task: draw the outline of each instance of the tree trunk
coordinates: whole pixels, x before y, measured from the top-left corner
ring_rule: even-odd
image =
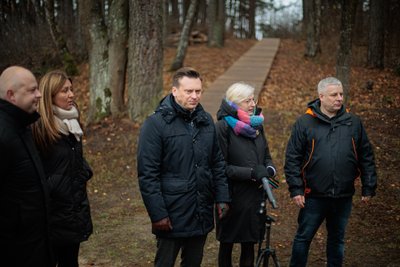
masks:
[[[178,0],[171,0],[171,13],[168,18],[168,20],[170,25],[169,29],[170,27],[171,32],[176,33],[180,27],[181,29],[179,20],[180,16],[178,4]]]
[[[380,0],[370,0],[370,25],[369,30],[368,53],[367,60],[369,66],[375,68],[384,68],[384,18],[383,20],[384,14],[384,1]]]
[[[255,21],[256,9],[256,0],[249,0],[249,8],[248,15],[249,27],[248,31],[247,38],[251,39],[255,39],[256,37],[256,33],[255,35],[256,29]]]
[[[366,30],[364,30],[368,27],[364,24],[364,12],[363,8],[364,4],[364,0],[359,0],[357,6],[355,18],[355,23],[353,33],[353,38],[354,42],[352,42],[356,45],[360,45],[361,46],[366,45]]]
[[[321,52],[320,43],[320,25],[321,11],[321,0],[304,0],[303,2],[305,6],[304,8],[306,13],[306,20],[305,18],[306,24],[306,44],[305,57],[314,57]]]
[[[110,41],[109,46],[109,81],[111,92],[111,112],[113,116],[118,117],[120,116],[124,108],[124,96],[125,80],[127,56],[128,23],[128,0],[112,0],[109,12],[109,37]]]
[[[170,71],[174,71],[182,67],[186,53],[187,48],[188,44],[189,35],[193,24],[193,19],[195,14],[196,8],[198,1],[196,0],[190,0],[190,4],[184,25],[182,31],[175,58],[171,66]]]
[[[400,74],[400,33],[399,35],[400,29],[400,2],[397,0],[390,0],[385,2],[385,14],[384,18],[385,24],[384,29],[385,27],[385,59],[386,59],[385,63],[385,67],[395,67],[396,73]]]
[[[111,92],[109,86],[109,81],[108,42],[107,28],[106,28],[102,12],[101,2],[94,0],[88,1],[81,1],[80,6],[81,18],[86,17],[82,22],[87,23],[87,25],[81,25],[88,28],[89,32],[89,75],[90,97],[90,102],[87,120],[87,124],[98,121],[106,116],[110,115]]]
[[[143,119],[152,111],[158,102],[163,90],[163,45],[162,41],[163,35],[163,12],[162,1],[156,0],[130,0],[129,5],[129,32],[128,67],[129,78],[128,79],[128,112],[131,120],[140,122]]]
[[[204,31],[206,28],[207,30],[207,1],[205,0],[199,0],[199,6],[198,15],[199,25],[200,29]],[[223,0],[222,2],[224,2]]]
[[[350,78],[351,59],[352,51],[352,31],[354,24],[354,20],[356,9],[357,4],[357,0],[342,0],[342,15],[340,29],[340,38],[338,51],[337,55],[336,70],[336,77],[342,82],[344,93],[344,103],[346,104],[349,98]]]
[[[54,0],[44,0],[46,20],[47,20],[49,26],[52,39],[60,57],[66,71],[68,75],[78,75],[78,70],[75,61],[69,50],[65,39],[59,28],[58,24],[56,22],[54,14]]]
[[[213,47],[223,47],[224,43],[224,39],[225,17],[225,0],[216,0],[214,1],[210,1],[209,5],[208,14],[209,21],[208,30],[208,46]]]

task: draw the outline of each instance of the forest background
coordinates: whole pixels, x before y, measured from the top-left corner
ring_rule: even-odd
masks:
[[[0,72],[10,65],[22,65],[32,70],[39,77],[49,70],[60,68],[65,70],[71,75],[86,132],[85,155],[96,172],[88,187],[91,202],[95,231],[88,242],[82,244],[80,259],[82,266],[152,266],[156,242],[150,232],[150,224],[137,187],[136,162],[137,135],[142,121],[155,107],[161,97],[170,91],[172,71],[183,65],[195,67],[205,78],[204,89],[226,70],[260,38],[275,37],[281,38],[280,47],[259,97],[259,102],[266,116],[266,131],[274,161],[278,167],[281,188],[275,192],[281,208],[268,211],[278,220],[273,226],[272,241],[282,265],[287,265],[296,225],[297,210],[290,201],[283,173],[284,152],[293,122],[305,109],[306,103],[315,98],[316,83],[325,76],[338,76],[345,86],[347,106],[363,119],[375,151],[379,180],[378,194],[368,206],[362,206],[358,191],[355,197],[352,215],[346,238],[346,266],[400,266],[400,206],[399,158],[400,54],[400,2],[393,0],[307,0],[299,1],[217,0],[172,0],[168,1],[144,0],[6,0],[0,2]],[[322,227],[313,242],[310,254],[310,266],[320,266],[325,263],[324,248],[325,231]],[[205,251],[204,266],[216,266],[217,241],[211,233]]]

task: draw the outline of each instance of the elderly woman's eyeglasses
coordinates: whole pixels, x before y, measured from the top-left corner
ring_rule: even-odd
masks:
[[[242,102],[246,104],[247,105],[249,105],[254,102],[254,105],[257,105],[257,99],[253,98],[248,98],[242,101]]]

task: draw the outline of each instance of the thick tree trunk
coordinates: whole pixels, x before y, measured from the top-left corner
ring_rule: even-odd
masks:
[[[127,56],[128,23],[128,0],[112,0],[109,12],[109,37],[110,41],[109,46],[109,81],[111,92],[111,112],[114,117],[119,117],[123,111],[124,107],[124,96],[125,80]]]
[[[208,46],[213,47],[223,47],[224,43],[225,16],[225,0],[216,0],[214,1],[210,1],[209,5],[208,14],[209,21],[208,30]]]
[[[320,24],[321,12],[321,0],[304,0],[303,2],[305,6],[304,8],[306,16],[306,44],[305,57],[314,57],[321,52],[320,43],[320,30],[321,22]]]
[[[90,105],[87,120],[87,124],[97,121],[110,114],[111,91],[109,85],[108,44],[108,38],[107,31],[102,14],[102,10],[101,3],[96,0],[92,0],[88,1],[80,1],[81,13],[81,18],[86,17],[85,21],[88,25],[82,25],[89,29],[89,74],[90,96]]]
[[[187,13],[185,22],[182,31],[179,44],[178,46],[176,55],[174,60],[170,68],[171,71],[177,70],[183,66],[184,59],[185,57],[188,44],[189,35],[193,24],[193,19],[195,14],[196,8],[198,1],[196,0],[191,0],[189,8]]]
[[[344,103],[347,103],[349,98],[350,80],[351,61],[352,49],[352,31],[354,24],[354,20],[357,3],[357,0],[342,0],[342,14],[340,30],[340,38],[336,66],[336,77],[342,82],[344,91]]]
[[[369,66],[375,68],[383,68],[384,66],[384,5],[384,1],[380,0],[370,0],[370,25],[369,30],[368,53],[367,60]]]
[[[129,78],[128,79],[128,112],[131,120],[140,122],[143,119],[152,111],[160,99],[163,87],[163,45],[162,41],[163,35],[163,5],[162,1],[156,0],[130,0],[129,5],[129,13],[132,14],[129,18],[129,32],[128,67]]]

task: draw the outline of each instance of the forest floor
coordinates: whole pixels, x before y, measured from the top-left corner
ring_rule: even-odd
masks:
[[[353,209],[346,236],[345,266],[400,266],[400,181],[398,177],[400,170],[400,90],[400,77],[395,75],[392,70],[374,70],[365,68],[361,59],[364,52],[361,48],[354,53],[357,65],[351,69],[351,88],[349,106],[353,112],[361,117],[374,148],[379,179],[377,194],[369,204],[360,203],[360,184],[357,180],[357,191],[354,197]],[[95,173],[88,187],[94,225],[94,233],[87,242],[82,243],[80,257],[81,266],[104,266],[117,267],[152,266],[156,247],[155,239],[151,232],[150,222],[143,204],[138,187],[136,169],[136,155],[137,139],[140,125],[132,123],[125,118],[115,120],[107,118],[101,122],[86,128],[85,153]],[[271,246],[276,249],[277,256],[282,266],[287,266],[290,257],[292,240],[295,234],[298,210],[290,200],[283,172],[284,153],[293,122],[305,111],[307,103],[316,97],[316,85],[321,78],[334,75],[335,58],[333,48],[323,50],[323,54],[312,60],[303,58],[305,45],[303,41],[283,39],[264,88],[260,94],[259,103],[263,108],[266,119],[265,127],[273,159],[278,168],[281,187],[274,192],[280,207],[275,210],[269,209],[268,213],[277,220],[272,226]],[[223,49],[209,48],[204,45],[194,45],[189,47],[185,65],[198,69],[205,79],[205,88],[222,73],[256,41],[228,39]],[[325,230],[322,226],[314,239],[310,251],[309,266],[325,266]],[[73,79],[78,97],[78,102],[83,110],[87,110],[87,65],[82,65],[82,75]],[[218,243],[213,232],[209,234],[204,254],[203,266],[208,267],[216,266]],[[170,86],[171,73],[167,71],[175,52],[175,48],[167,48],[165,55],[164,87],[167,94]],[[238,266],[238,247],[235,245],[234,266]],[[368,89],[367,83],[373,82],[373,89]]]

